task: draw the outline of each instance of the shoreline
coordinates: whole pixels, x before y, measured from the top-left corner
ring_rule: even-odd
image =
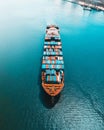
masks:
[[[86,10],[91,10],[89,11],[93,10],[100,11],[104,11],[104,7],[102,6],[104,5],[100,6],[93,4],[85,2],[80,0],[81,1],[74,1],[68,0],[68,2],[69,2],[80,5],[81,6],[86,8]],[[87,9],[88,8],[90,9]]]

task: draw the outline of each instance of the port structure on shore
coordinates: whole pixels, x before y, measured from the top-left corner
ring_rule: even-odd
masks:
[[[78,2],[77,3],[82,6],[84,10],[90,10],[88,11],[95,10],[100,11],[104,11],[104,7],[102,3],[102,6],[100,6],[96,4],[89,3],[82,1],[84,2],[80,1]]]

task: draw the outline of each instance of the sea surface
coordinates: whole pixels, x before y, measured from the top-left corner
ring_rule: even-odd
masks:
[[[91,11],[85,11],[81,6],[62,0],[17,0],[5,0],[0,2],[0,130],[104,130],[104,12]],[[47,24],[57,24],[60,28],[60,32],[62,41],[64,58],[65,72],[65,85],[56,104],[52,107],[49,107],[41,90],[41,76],[40,78],[41,70],[41,60],[43,52],[44,39],[45,33],[45,29]]]

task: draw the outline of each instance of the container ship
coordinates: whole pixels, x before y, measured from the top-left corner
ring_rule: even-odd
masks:
[[[59,27],[55,25],[50,25],[46,27],[46,32],[45,36],[44,45],[42,61],[42,68],[41,66],[42,71],[41,75],[42,81],[42,86],[45,91],[49,96],[54,97],[58,95],[60,93],[64,86],[64,62],[63,58],[62,45],[60,36]]]

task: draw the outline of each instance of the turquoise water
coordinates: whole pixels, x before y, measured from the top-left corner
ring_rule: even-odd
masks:
[[[0,5],[0,72],[0,130],[104,130],[104,13],[95,11],[89,12],[90,11],[85,11],[78,5],[72,4],[66,1],[60,0],[35,0],[15,1],[9,0],[7,1],[2,1]],[[45,29],[46,25],[52,23],[56,24],[60,27],[62,43],[63,43],[63,50],[65,66],[65,85],[64,89],[61,94],[59,99],[55,106],[51,108],[47,107],[47,106],[42,98],[43,94],[40,88],[40,70],[43,45],[44,41]]]

